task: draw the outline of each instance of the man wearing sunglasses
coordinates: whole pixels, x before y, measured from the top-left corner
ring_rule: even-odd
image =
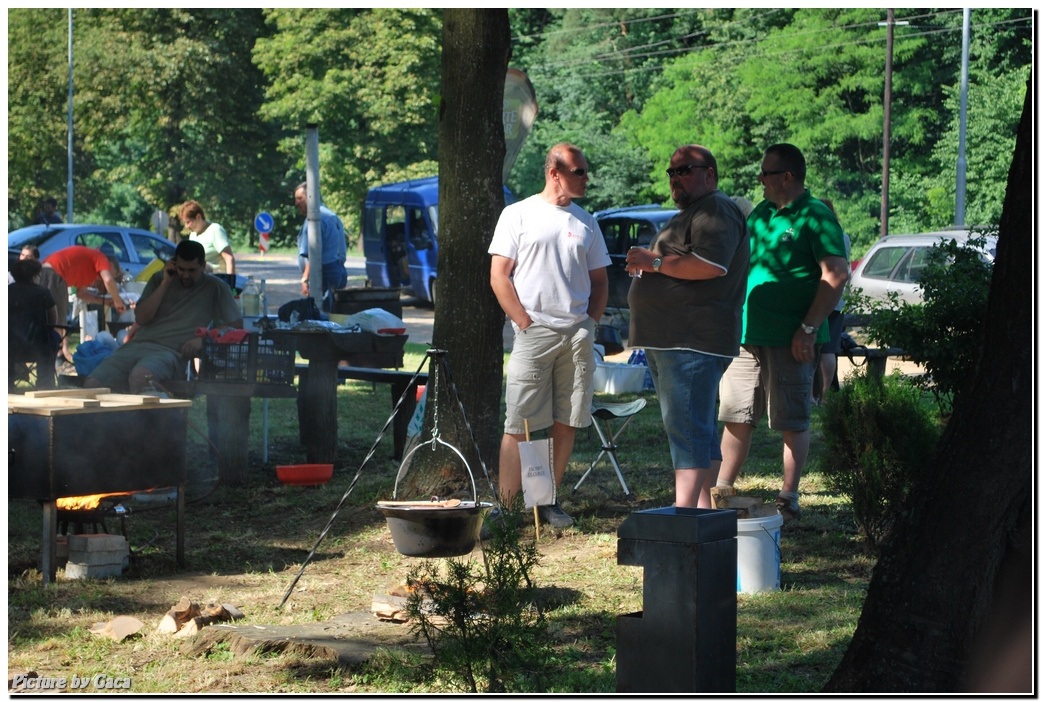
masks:
[[[675,473],[676,507],[711,508],[711,494],[721,462],[720,442],[716,424],[716,403],[719,381],[726,368],[739,353],[742,316],[749,259],[749,239],[745,218],[737,204],[717,187],[718,175],[716,160],[706,147],[688,144],[676,149],[666,170],[674,202],[680,210],[655,237],[648,248],[632,248],[627,255],[627,270],[640,273],[634,278],[628,296],[630,312],[629,346],[644,348],[654,384],[657,391]]]
[[[516,336],[507,369],[506,416],[499,465],[499,500],[508,506],[521,489],[519,442],[525,441],[526,427],[533,431],[549,428],[555,480],[558,488],[571,454],[577,427],[589,427],[595,365],[593,346],[595,327],[607,305],[607,266],[611,263],[597,220],[572,201],[585,195],[590,170],[582,151],[570,144],[560,143],[550,149],[544,169],[545,186],[542,192],[505,208],[498,221],[489,250],[491,257],[491,285],[500,305],[511,321]],[[556,504],[538,507],[542,520],[557,528],[572,526],[573,520]]]
[[[731,488],[749,451],[753,429],[767,409],[770,428],[783,433],[783,484],[775,504],[786,522],[799,518],[798,486],[809,449],[810,408],[819,347],[829,339],[827,319],[838,301],[848,277],[846,250],[842,230],[831,210],[805,187],[806,161],[798,148],[789,144],[776,144],[765,150],[759,176],[766,197],[749,216],[751,256],[744,316],[744,331],[741,355],[730,365],[721,382],[719,420],[725,423],[722,442],[723,461],[717,484],[722,488]]]

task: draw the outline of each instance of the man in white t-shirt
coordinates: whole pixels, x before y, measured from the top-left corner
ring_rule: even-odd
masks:
[[[491,244],[491,285],[500,305],[512,322],[516,337],[507,370],[506,415],[499,465],[499,499],[507,505],[521,490],[519,443],[525,440],[525,419],[531,432],[549,428],[555,481],[559,486],[571,454],[577,427],[589,427],[595,365],[593,346],[595,327],[606,307],[608,287],[606,268],[611,263],[597,220],[571,200],[585,196],[589,167],[581,149],[563,142],[551,148],[545,164],[545,186],[542,192],[505,208],[499,218]],[[538,507],[543,520],[558,528],[570,527],[574,521],[556,504]]]

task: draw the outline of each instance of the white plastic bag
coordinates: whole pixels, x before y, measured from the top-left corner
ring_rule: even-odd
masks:
[[[555,491],[556,485],[551,463],[551,442],[547,439],[535,441],[525,441],[518,444],[521,462],[521,479],[525,508],[532,508],[538,505],[551,505],[556,501]]]
[[[386,336],[403,334],[407,331],[404,321],[395,315],[381,308],[372,308],[348,316],[343,322],[343,326],[347,327],[357,324],[363,331]]]

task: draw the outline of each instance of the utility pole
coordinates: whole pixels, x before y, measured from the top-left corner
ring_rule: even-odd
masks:
[[[961,90],[959,148],[957,160],[957,172],[955,214],[954,225],[958,227],[965,225],[967,164],[966,155],[967,110],[970,33],[970,8],[963,8],[963,15]]]
[[[67,214],[65,222],[73,223],[73,21],[72,8],[68,8],[68,71],[67,126]]]
[[[886,236],[888,232],[890,148],[892,74],[893,68],[894,18],[894,10],[890,8],[887,12],[887,48],[885,68],[884,93],[883,153],[880,229],[880,236]]]

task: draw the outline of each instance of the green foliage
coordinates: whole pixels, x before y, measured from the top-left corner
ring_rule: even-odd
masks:
[[[823,408],[822,425],[825,447],[821,468],[826,485],[850,499],[855,520],[864,533],[868,546],[877,547],[888,535],[904,509],[907,499],[934,453],[941,432],[935,416],[922,402],[920,391],[898,374],[884,377],[881,382],[860,371],[847,378],[841,391],[828,393]]]
[[[484,567],[483,572],[473,559],[447,559],[442,573],[435,562],[426,561],[409,569],[407,581],[410,591],[406,609],[415,630],[425,638],[433,652],[440,672],[463,684],[469,693],[545,692],[550,670],[550,652],[545,620],[535,601],[536,590],[530,576],[540,559],[534,542],[521,543],[523,511],[503,509],[503,522],[490,524],[492,538],[483,544]]]
[[[933,392],[942,410],[948,414],[959,394],[968,389],[975,378],[984,332],[984,323],[993,265],[980,256],[986,240],[981,236],[974,236],[963,246],[953,239],[934,247],[919,281],[923,294],[923,303],[912,305],[892,298],[886,302],[868,301],[854,291],[848,298],[848,309],[853,312],[871,314],[871,323],[867,329],[869,339],[880,346],[902,348],[911,359],[925,367],[928,373],[927,377],[913,378],[912,382]]]

